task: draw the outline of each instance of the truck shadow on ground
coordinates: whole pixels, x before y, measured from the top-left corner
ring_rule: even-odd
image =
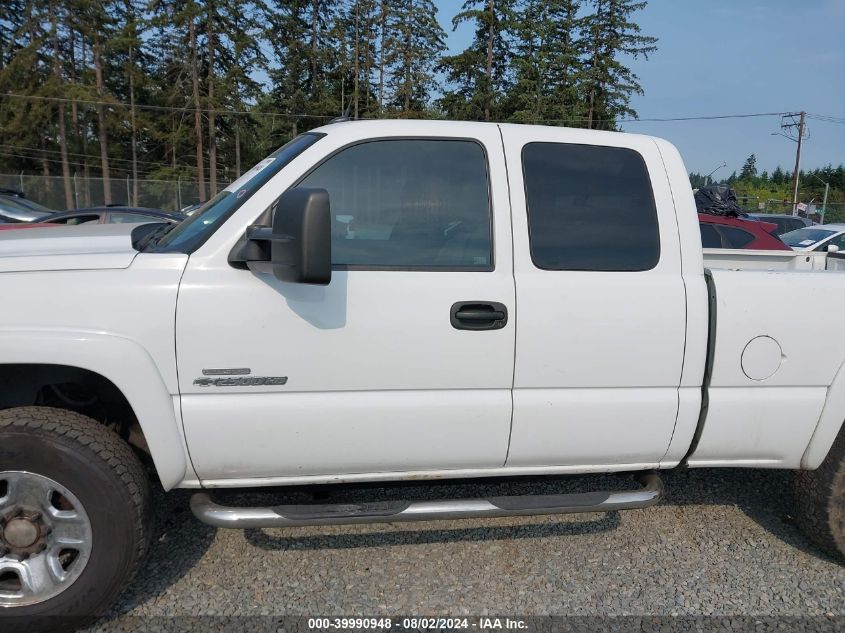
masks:
[[[246,529],[243,536],[252,547],[270,551],[293,551],[384,547],[410,545],[574,536],[614,531],[624,523],[619,511],[600,514],[570,515],[562,519],[524,517],[450,522],[448,528],[443,528],[444,522],[395,525],[334,526],[267,530]],[[734,506],[781,542],[809,555],[829,562],[833,560],[807,541],[792,520],[792,473],[787,471],[702,469],[665,473],[666,493],[661,505],[683,508],[689,506]],[[214,496],[221,503],[237,505],[379,500],[399,496],[405,499],[471,497],[507,494],[547,494],[613,488],[635,488],[637,483],[630,476],[609,475],[583,477],[545,478],[529,482],[518,481],[439,483],[435,486],[417,482],[396,487],[325,487],[316,493],[291,488],[268,491],[217,491]],[[156,528],[149,554],[136,579],[106,617],[113,619],[165,594],[169,588],[190,572],[211,546],[217,530],[196,520],[189,510],[190,491],[175,491],[165,494],[159,490],[154,495]]]
[[[599,518],[573,522],[525,523],[514,525],[437,529],[426,528],[419,524],[412,526],[405,524],[400,528],[393,527],[390,531],[371,531],[351,533],[292,536],[273,534],[261,529],[245,530],[245,538],[253,546],[267,550],[283,550],[287,551],[364,548],[445,543],[543,538],[593,534],[616,529],[620,523],[619,512],[607,512]]]

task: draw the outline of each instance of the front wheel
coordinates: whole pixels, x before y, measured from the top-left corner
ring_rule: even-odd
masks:
[[[149,488],[147,476],[132,449],[110,430],[90,418],[71,411],[41,407],[24,407],[0,411],[0,619],[13,618],[17,630],[63,630],[75,628],[96,617],[110,606],[132,578],[147,547],[150,535]]]
[[[797,510],[797,522],[809,539],[821,549],[832,556],[845,561],[845,425],[843,425],[830,451],[818,469],[811,471],[803,471],[796,474],[795,491]]]

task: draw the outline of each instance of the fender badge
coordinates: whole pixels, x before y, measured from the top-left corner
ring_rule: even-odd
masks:
[[[274,386],[285,385],[287,381],[287,377],[271,377],[249,376],[236,376],[232,377],[209,378],[205,377],[196,379],[192,382],[195,386],[206,387],[242,387],[265,386]]]
[[[205,376],[228,375],[248,375],[252,372],[250,368],[219,368],[215,369],[203,369],[201,373]]]
[[[203,369],[202,373],[204,377],[198,378],[193,381],[194,386],[207,387],[241,387],[264,386],[274,386],[285,385],[287,381],[287,377],[272,377],[250,376],[251,368],[214,368],[212,369]],[[210,378],[204,376],[223,376],[218,378]]]

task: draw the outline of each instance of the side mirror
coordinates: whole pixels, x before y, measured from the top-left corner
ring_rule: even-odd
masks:
[[[840,249],[838,245],[832,244],[827,246],[827,252],[830,253],[834,253],[839,252]]]
[[[331,280],[331,218],[329,196],[325,189],[307,188],[294,188],[285,192],[278,200],[272,220],[272,227],[260,226],[249,226],[243,239],[230,255],[229,262],[234,265],[240,265],[264,261],[270,262],[274,276],[281,281],[320,285],[328,285]]]

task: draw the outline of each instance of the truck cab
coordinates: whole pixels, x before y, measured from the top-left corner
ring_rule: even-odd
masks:
[[[250,197],[250,179],[238,184],[162,239],[150,252],[178,252],[210,215],[246,190],[243,201],[221,228],[190,250],[180,286],[175,334],[182,419],[197,478],[207,485],[224,485],[240,479],[268,481],[291,477],[304,481],[340,475],[357,478],[392,472],[458,471],[473,476],[496,470],[639,469],[656,467],[666,456],[679,415],[679,400],[692,399],[681,418],[697,419],[706,318],[687,320],[687,289],[706,297],[699,248],[689,248],[688,275],[682,269],[681,230],[698,240],[694,217],[680,229],[659,143],[645,137],[479,124],[356,122],[335,125],[293,141],[309,147],[272,176],[256,173],[268,181]],[[251,225],[268,223],[281,195],[295,187],[327,190],[331,213],[331,280],[327,285],[292,284],[275,278],[264,260],[232,264],[232,255]],[[209,373],[238,369],[250,376],[285,378],[283,384],[242,387],[230,380],[205,380]],[[688,337],[699,347],[698,367],[684,369],[684,347]],[[233,335],[219,336],[222,323],[230,325]]]

